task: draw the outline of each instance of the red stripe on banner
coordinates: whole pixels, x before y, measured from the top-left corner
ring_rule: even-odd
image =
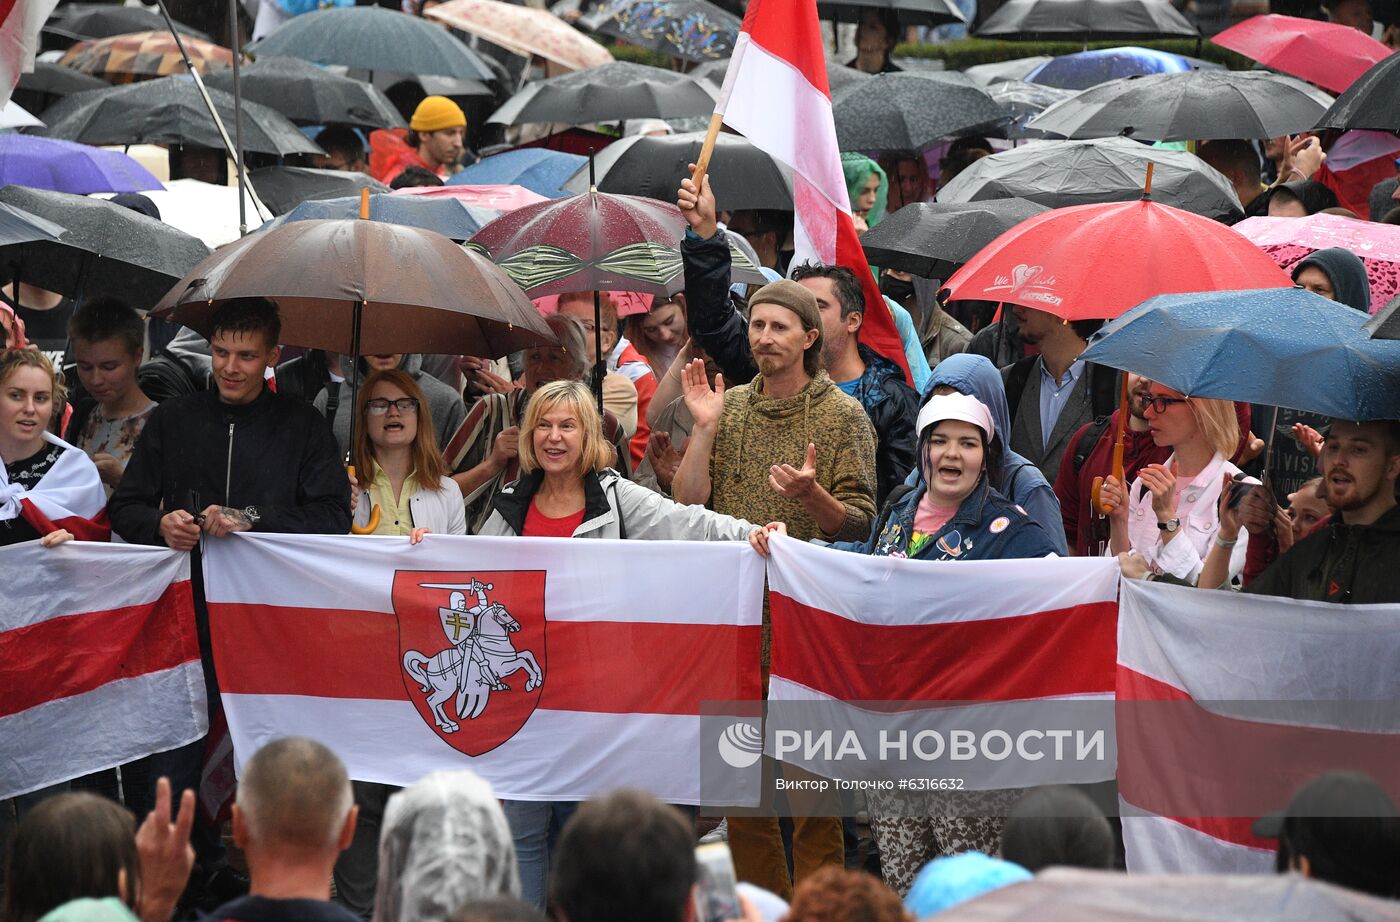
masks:
[[[53,520],[49,519],[29,498],[22,498],[21,503],[21,516],[43,535],[62,529],[68,530],[76,540],[84,541],[103,542],[110,541],[111,529],[105,508],[101,510],[91,519],[75,515]]]
[[[141,605],[62,616],[0,633],[0,687],[6,690],[0,698],[0,716],[8,716],[47,702],[92,691],[113,681],[136,677],[176,667],[200,659],[190,583],[182,581],[170,584],[158,599]]]
[[[1117,671],[1117,734],[1119,791],[1124,800],[1142,810],[1171,819],[1224,841],[1259,848],[1272,848],[1273,841],[1256,838],[1249,829],[1253,820],[1264,813],[1284,808],[1297,788],[1326,770],[1358,770],[1373,776],[1395,798],[1400,799],[1400,734],[1343,730],[1292,723],[1268,723],[1211,713],[1180,689],[1119,664]],[[1354,702],[1357,712],[1389,713],[1368,702]]]
[[[535,650],[545,674],[540,709],[612,713],[699,714],[702,701],[756,700],[760,698],[759,627],[594,621],[590,622],[549,622],[546,629],[547,657]],[[385,613],[210,602],[214,653],[221,691],[234,694],[274,694],[356,699],[408,700],[396,616]]]
[[[1100,602],[1016,617],[930,624],[876,625],[860,623],[801,603],[776,592],[769,592],[773,626],[772,673],[844,701],[1001,701],[1113,692],[1116,649],[1116,602]]]
[[[829,98],[830,93],[822,38],[815,0],[750,0],[740,30],[748,33],[753,41],[771,54],[788,62],[814,87]]]
[[[3,24],[8,18],[16,6],[17,0],[0,0],[0,24]]]
[[[857,235],[851,214],[837,212],[836,263],[852,270],[861,283],[865,301],[865,312],[859,334],[860,341],[899,366],[904,374],[906,384],[914,386],[903,344],[890,309],[885,302]]]

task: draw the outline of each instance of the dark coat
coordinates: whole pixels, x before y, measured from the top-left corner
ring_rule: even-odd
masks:
[[[684,267],[687,320],[690,334],[718,366],[729,386],[749,383],[758,372],[749,346],[747,324],[730,300],[731,258],[727,240],[722,232],[704,240],[688,229],[681,244]]]
[[[1400,602],[1400,569],[1395,566],[1400,557],[1400,507],[1395,507],[1370,526],[1348,526],[1335,516],[1330,524],[1306,536],[1276,560],[1255,580],[1246,586],[1245,592],[1303,600],[1363,604]]]
[[[876,433],[876,503],[880,504],[915,466],[917,450],[915,423],[919,406],[918,395],[905,381],[900,367],[862,344],[858,349],[866,368],[853,395],[865,410]]]

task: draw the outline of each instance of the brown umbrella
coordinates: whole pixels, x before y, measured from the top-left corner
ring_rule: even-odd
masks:
[[[224,247],[194,267],[159,303],[154,312],[208,335],[210,317],[221,302],[240,297],[266,297],[280,305],[283,343],[353,355],[425,352],[498,357],[554,337],[522,289],[484,256],[467,252],[442,235],[417,228],[365,220],[307,220],[256,233]]]
[[[124,83],[187,72],[177,44],[171,34],[165,31],[120,34],[101,39],[77,43],[64,54],[59,63],[79,71],[104,78],[113,83]],[[195,68],[201,74],[232,65],[232,52],[227,48],[187,35],[181,38]]]

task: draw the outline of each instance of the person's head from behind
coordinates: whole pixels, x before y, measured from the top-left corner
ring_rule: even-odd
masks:
[[[431,187],[444,186],[443,180],[431,171],[420,166],[413,165],[407,167],[390,181],[390,189],[395,191],[404,188]]]
[[[523,350],[523,374],[525,389],[532,393],[545,384],[561,380],[583,380],[587,374],[590,364],[586,333],[581,323],[572,317],[558,312],[544,319],[558,343],[540,343]]]
[[[865,308],[864,292],[859,281],[851,270],[842,266],[828,266],[808,263],[793,269],[791,279],[806,288],[815,296],[822,321],[823,356],[827,368],[835,367],[839,361],[856,348]]]
[[[598,407],[589,388],[580,381],[562,380],[549,383],[532,393],[521,426],[519,461],[522,474],[542,470],[546,478],[577,478],[590,471],[597,472],[611,464],[613,456],[609,444],[603,435]]]
[[[210,349],[213,375],[220,399],[225,403],[238,405],[250,403],[260,395],[264,386],[264,374],[267,368],[275,366],[280,355],[279,343],[281,324],[277,305],[269,299],[250,297],[227,300],[215,311],[211,320]]]
[[[1113,864],[1114,842],[1112,829],[1102,811],[1083,792],[1067,786],[1048,786],[1031,790],[1013,806],[1007,818],[1002,837],[1001,856],[1033,873],[1050,866],[1063,866],[1093,869],[1109,869]]]
[[[969,851],[956,855],[937,858],[927,864],[919,871],[905,898],[905,905],[916,919],[922,920],[979,896],[997,889],[1031,879],[1032,873],[1009,861],[992,857],[978,851]]]
[[[520,887],[512,837],[502,809],[489,784],[471,771],[437,771],[390,797],[383,816],[379,845],[379,864],[374,917],[382,922],[444,922],[463,906],[475,900],[518,896]]]
[[[99,297],[87,301],[76,309],[68,324],[68,332],[79,378],[88,394],[104,407],[120,407],[137,386],[137,373],[143,354],[145,326],[141,316],[127,302],[111,297]]]
[[[1358,30],[1370,36],[1373,29],[1373,10],[1370,0],[1329,0],[1325,7],[1328,17],[1331,22]]]
[[[549,922],[544,913],[534,905],[518,898],[502,898],[473,900],[457,910],[448,918],[448,922]]]
[[[318,168],[350,172],[368,172],[364,145],[359,134],[348,125],[334,124],[328,126],[319,132],[314,139],[316,144],[326,151],[325,155],[316,155],[314,162]]]
[[[1283,812],[1263,816],[1252,826],[1256,835],[1279,839],[1277,868],[1280,872],[1295,871],[1304,876],[1380,897],[1400,897],[1400,811],[1385,790],[1364,772],[1334,771],[1321,775],[1299,788]]]
[[[448,473],[431,424],[420,425],[420,416],[426,413],[427,401],[419,385],[407,372],[394,368],[374,371],[366,379],[357,397],[356,418],[359,423],[351,455],[361,487],[367,487],[373,481],[375,461],[390,453],[407,450],[412,460],[412,471],[419,484],[429,488]]]
[[[917,151],[889,151],[881,155],[878,162],[889,179],[888,209],[894,211],[908,204],[922,202],[927,198],[928,184],[927,166],[923,157]]]
[[[1240,437],[1238,418],[1233,403],[1229,401],[1203,398],[1188,398],[1158,382],[1151,382],[1144,415],[1154,444],[1159,447],[1169,447],[1178,450],[1186,446],[1198,444],[1227,458],[1235,453]]]
[[[583,326],[590,363],[598,361],[596,332],[600,334],[603,356],[609,355],[619,339],[618,328],[619,324],[616,306],[606,292],[598,292],[598,309],[595,315],[594,291],[578,291],[560,294],[558,301],[558,312],[576,320]]]
[[[245,853],[255,889],[267,886],[261,882],[276,879],[279,875],[322,866],[328,870],[353,837],[357,814],[345,766],[325,745],[304,737],[284,737],[264,745],[243,765],[232,815],[234,843]]]
[[[52,364],[43,353],[32,349],[15,349],[0,353],[0,456],[7,464],[29,457],[40,450],[43,444],[43,437],[63,396],[62,388]]]
[[[55,908],[74,899],[118,897],[132,909],[136,908],[140,881],[138,856],[135,844],[135,825],[131,814],[117,803],[88,792],[61,794],[41,802],[20,821],[11,843],[6,870],[3,918],[8,922],[34,922]]]
[[[561,922],[690,922],[693,892],[697,877],[692,830],[680,812],[643,792],[623,790],[584,803],[566,825],[560,838],[550,886],[550,901],[554,916]]]
[[[1294,265],[1290,273],[1295,285],[1327,299],[1349,306],[1369,314],[1371,302],[1370,285],[1365,265],[1355,253],[1342,247],[1331,247],[1315,251]]]
[[[1247,206],[1263,189],[1261,178],[1262,164],[1258,153],[1252,142],[1242,139],[1222,139],[1205,142],[1197,149],[1197,156],[1227,178],[1236,192],[1242,205]]]
[[[863,9],[857,26],[855,41],[858,51],[863,55],[881,55],[885,61],[900,40],[901,31],[898,16],[894,10],[886,7],[868,7]]]
[[[1337,206],[1338,202],[1335,192],[1323,184],[1313,180],[1301,180],[1283,184],[1277,187],[1269,200],[1268,217],[1306,217],[1328,208]]]
[[[910,918],[897,894],[879,879],[867,873],[833,866],[826,866],[807,877],[796,887],[785,922],[909,922]]]
[[[933,395],[924,405],[917,418],[918,446],[917,455],[932,504],[944,508],[956,508],[972,494],[985,474],[1001,470],[1000,444],[995,437],[995,427],[990,410],[974,397],[957,393]]]
[[[784,279],[764,285],[750,297],[748,333],[750,348],[759,371],[767,378],[779,377],[799,369],[809,378],[816,376],[822,367],[823,343],[822,320],[816,298],[809,288],[797,282]]]
[[[1325,501],[1323,477],[1315,477],[1302,484],[1297,491],[1288,495],[1288,514],[1292,522],[1292,528],[1295,542],[1308,534],[1318,523],[1331,514],[1331,510]]]
[[[1350,523],[1368,523],[1393,505],[1396,481],[1400,476],[1400,422],[1392,421],[1357,422],[1334,420],[1327,431],[1318,464],[1323,480],[1323,496],[1328,506],[1341,512]]]

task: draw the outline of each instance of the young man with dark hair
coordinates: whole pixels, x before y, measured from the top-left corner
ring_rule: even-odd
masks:
[[[317,157],[316,167],[339,171],[368,173],[368,165],[364,143],[358,133],[348,125],[332,124],[320,131],[315,138],[315,143],[326,151],[326,155]]]
[[[807,288],[816,297],[823,328],[823,356],[826,369],[836,386],[859,402],[867,413],[876,434],[876,506],[882,505],[885,497],[914,468],[917,440],[914,425],[919,406],[918,395],[905,381],[900,367],[859,342],[865,306],[864,294],[859,281],[847,267],[807,264],[793,269],[792,279]]]
[[[550,903],[558,922],[691,922],[692,902],[697,872],[691,828],[679,811],[642,792],[623,790],[582,804],[562,830],[551,883]]]
[[[87,453],[96,465],[109,497],[123,476],[128,459],[145,424],[156,404],[141,388],[136,376],[142,360],[145,330],[141,316],[128,304],[116,298],[103,297],[84,302],[75,312],[67,327],[78,376],[90,400],[77,402],[64,438]]]

